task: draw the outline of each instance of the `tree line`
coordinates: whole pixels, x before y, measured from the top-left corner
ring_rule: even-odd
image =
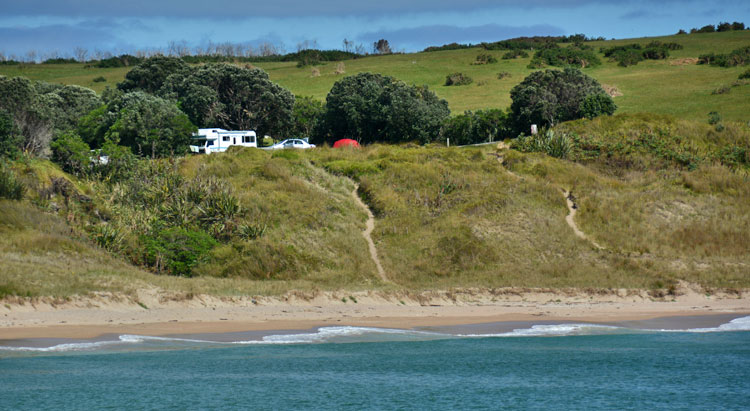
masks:
[[[76,173],[97,172],[113,175],[123,171],[137,157],[155,158],[182,155],[188,152],[192,134],[200,127],[256,130],[259,136],[286,137],[308,137],[317,143],[331,143],[340,138],[352,138],[363,144],[378,142],[392,143],[411,142],[427,143],[449,139],[455,144],[470,144],[517,136],[528,131],[530,124],[546,127],[568,120],[614,113],[615,105],[596,80],[573,68],[534,72],[511,90],[512,105],[506,110],[491,109],[468,112],[452,117],[447,103],[426,86],[414,86],[382,74],[362,73],[337,80],[323,103],[307,96],[296,97],[288,90],[272,82],[265,71],[251,66],[242,67],[228,64],[189,65],[179,57],[152,57],[135,66],[115,89],[108,89],[100,96],[85,87],[55,85],[23,78],[0,77],[0,155],[14,159],[25,153],[32,156],[51,157],[68,171]],[[111,159],[107,165],[91,164],[91,150],[103,150]]]

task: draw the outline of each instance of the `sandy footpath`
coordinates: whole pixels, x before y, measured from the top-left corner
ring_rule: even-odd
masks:
[[[207,296],[177,296],[155,290],[142,290],[135,296],[119,296],[104,294],[62,301],[47,299],[23,300],[7,300],[0,302],[0,340],[28,338],[92,338],[105,334],[167,335],[171,334],[239,332],[243,331],[308,329],[319,326],[342,325],[400,328],[459,325],[511,321],[546,321],[607,323],[667,317],[725,314],[750,315],[750,293],[723,293],[709,294],[697,287],[681,284],[675,295],[655,296],[642,292],[621,290],[588,292],[577,290],[553,290],[508,288],[489,290],[469,289],[458,291],[411,293],[348,292],[291,293],[281,297],[246,297],[222,298]]]

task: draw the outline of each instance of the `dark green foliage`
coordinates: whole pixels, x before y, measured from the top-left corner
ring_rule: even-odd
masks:
[[[450,50],[454,50],[465,49],[475,47],[470,44],[459,44],[454,42],[454,43],[447,44],[442,46],[431,46],[424,49],[423,52],[445,51]]]
[[[708,124],[713,125],[720,123],[722,119],[721,115],[717,112],[716,111],[712,111],[708,113]]]
[[[74,64],[79,62],[76,59],[72,58],[50,58],[52,59],[47,59],[42,62],[45,64]]]
[[[23,137],[20,149],[33,155],[45,156],[49,154],[49,144],[53,135],[74,129],[79,117],[101,104],[101,100],[92,90],[78,86],[66,86],[51,84],[43,82],[34,82],[21,77],[8,78],[0,75],[0,110],[4,111],[12,118],[15,132]]]
[[[4,161],[0,161],[0,198],[5,198],[13,200],[21,200],[25,193],[25,187],[23,183],[16,178],[15,174]]]
[[[141,63],[145,60],[142,58],[126,54],[118,56],[100,60],[94,67],[101,68],[108,68],[127,67],[136,65]]]
[[[616,106],[612,98],[606,94],[591,94],[586,96],[580,104],[580,112],[583,117],[590,119],[592,119],[600,115],[606,114],[609,115],[613,114],[616,109]]]
[[[325,119],[315,140],[332,142],[341,138],[352,138],[361,143],[415,141],[426,142],[431,141],[437,137],[443,121],[449,114],[448,103],[444,100],[440,99],[426,87],[410,86],[391,77],[370,73],[362,73],[336,81],[326,99]]]
[[[304,96],[296,98],[293,111],[294,117],[294,121],[291,133],[292,136],[303,138],[312,136],[314,130],[322,119],[325,112],[325,108],[322,102],[311,97]]]
[[[701,55],[700,54],[698,64],[709,64],[713,66],[726,67],[732,67],[750,64],[750,46],[736,49],[727,54],[715,54],[713,53]]]
[[[716,31],[716,29],[714,25],[706,25],[696,30],[695,33],[712,33]],[[693,33],[692,29],[691,32],[692,33]]]
[[[301,67],[317,65],[321,64],[325,61],[323,55],[320,50],[310,49],[302,50],[297,53],[298,59],[297,67]]]
[[[590,47],[583,47],[579,45],[574,45],[567,47],[560,47],[553,43],[536,51],[528,67],[533,69],[548,66],[557,66],[561,67],[574,66],[582,68],[596,66],[602,63]]]
[[[509,60],[507,59],[524,58],[528,58],[529,56],[528,52],[524,50],[518,49],[513,49],[515,50],[510,50],[503,54],[502,59]]]
[[[11,159],[16,159],[21,153],[21,149],[23,142],[23,137],[16,128],[12,118],[6,111],[0,109],[0,158],[4,157]]]
[[[567,68],[562,71],[556,70],[548,70],[533,72],[520,83],[511,90],[511,105],[512,119],[516,132],[524,132],[528,130],[531,124],[536,124],[540,127],[547,127],[565,121],[581,118],[586,115],[591,116],[614,113],[616,106],[604,101],[610,98],[596,80],[584,74],[579,69]],[[593,95],[602,95],[602,97],[586,100]],[[586,108],[586,113],[582,112],[582,106]]]
[[[165,272],[172,275],[191,277],[193,269],[217,243],[213,238],[204,232],[188,230],[181,228],[168,228],[158,232],[153,236],[142,236],[144,247],[144,259],[147,264],[155,268],[157,272]]]
[[[506,78],[510,78],[511,77],[511,73],[507,72],[501,72],[497,74],[497,78],[501,80],[502,79]]]
[[[99,77],[96,77],[91,81],[96,82],[105,82],[107,81],[105,77],[101,76],[97,76]]]
[[[106,140],[129,147],[138,154],[153,157],[160,157],[187,153],[192,133],[197,130],[185,114],[178,109],[175,104],[161,98],[141,92],[133,92],[117,96],[105,106],[98,107],[80,120],[78,131],[85,141],[95,148],[102,147]]]
[[[473,81],[473,79],[467,75],[457,72],[446,76],[445,86],[458,86],[471,84]]]
[[[498,62],[497,58],[496,58],[490,54],[479,54],[476,58],[476,60],[471,64],[476,65],[493,64]]]
[[[654,41],[643,47],[637,43],[607,48],[603,48],[600,50],[605,56],[610,58],[610,60],[618,62],[618,65],[625,67],[634,65],[645,59],[666,59],[669,55],[669,50],[679,50],[684,47],[677,43],[663,43],[658,41]]]
[[[508,117],[506,113],[499,109],[489,109],[487,110],[480,110],[475,112],[467,111],[463,114],[452,117],[446,120],[441,133],[444,138],[450,139],[450,145],[463,145],[490,142],[512,136],[511,130],[508,124]]]
[[[77,135],[72,133],[63,133],[55,138],[51,143],[52,155],[52,160],[61,166],[64,171],[78,175],[84,174],[89,170],[91,161],[90,147]]]
[[[747,70],[739,75],[738,79],[742,80],[743,79],[750,79],[750,69]]]
[[[161,92],[162,95],[177,98],[181,108],[189,117],[193,123],[202,127],[219,127],[232,130],[255,130],[259,136],[267,135],[282,136],[288,132],[292,125],[293,117],[294,95],[286,89],[270,81],[267,72],[257,68],[242,68],[225,64],[209,64],[172,76]]]
[[[139,90],[154,94],[160,90],[164,84],[166,79],[171,75],[178,75],[183,74],[189,71],[189,66],[182,60],[178,58],[158,56],[147,59],[139,64],[127,73],[123,82],[118,84],[118,89],[125,91],[134,91]]]

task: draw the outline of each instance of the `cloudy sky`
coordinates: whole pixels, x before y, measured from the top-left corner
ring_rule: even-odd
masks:
[[[265,1],[217,0],[134,0],[117,2],[97,0],[0,0],[0,51],[6,56],[26,57],[31,50],[40,58],[56,51],[62,56],[71,55],[75,47],[117,53],[148,49],[166,49],[170,41],[193,47],[228,42],[255,45],[268,41],[291,52],[304,43],[322,48],[341,48],[345,38],[371,49],[373,42],[381,38],[388,39],[394,51],[414,51],[451,42],[472,43],[529,35],[555,35],[583,33],[589,36],[612,38],[661,35],[723,21],[740,21],[750,25],[750,1],[746,0],[570,0],[390,0],[368,1],[346,0],[269,0]]]

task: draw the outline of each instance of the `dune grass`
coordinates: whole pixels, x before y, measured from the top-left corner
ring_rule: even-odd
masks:
[[[215,295],[281,294],[288,291],[393,289],[420,290],[480,287],[666,288],[682,279],[711,288],[750,288],[750,180],[747,167],[729,167],[709,157],[692,168],[661,157],[657,151],[623,150],[583,156],[576,146],[570,160],[552,158],[540,153],[524,153],[487,146],[467,148],[373,145],[358,150],[321,147],[315,150],[269,152],[249,148],[179,160],[179,172],[186,177],[211,176],[228,181],[240,201],[242,222],[265,226],[262,236],[230,240],[212,250],[209,258],[196,268],[193,279],[152,274],[97,246],[85,236],[87,224],[99,224],[96,215],[117,215],[108,202],[109,191],[92,181],[78,181],[43,160],[14,166],[20,177],[43,186],[50,176],[69,178],[78,191],[91,196],[91,202],[64,207],[59,196],[46,201],[36,198],[32,187],[26,201],[0,201],[0,252],[6,268],[0,274],[0,289],[4,295],[44,295],[62,297],[105,290],[133,295],[136,289],[157,287],[182,296],[205,293]],[[611,149],[624,136],[638,134],[645,123],[667,122],[672,144],[682,144],[672,134],[694,143],[699,153],[710,153],[717,138],[706,124],[657,117],[617,116],[560,125],[557,133],[593,133]],[[380,282],[361,234],[366,216],[351,196],[355,181],[360,185],[359,194],[377,216],[373,237],[390,284]],[[565,221],[567,208],[561,191],[572,190],[579,208],[577,225],[605,250],[575,236]],[[747,145],[748,131],[738,128],[721,139]]]

